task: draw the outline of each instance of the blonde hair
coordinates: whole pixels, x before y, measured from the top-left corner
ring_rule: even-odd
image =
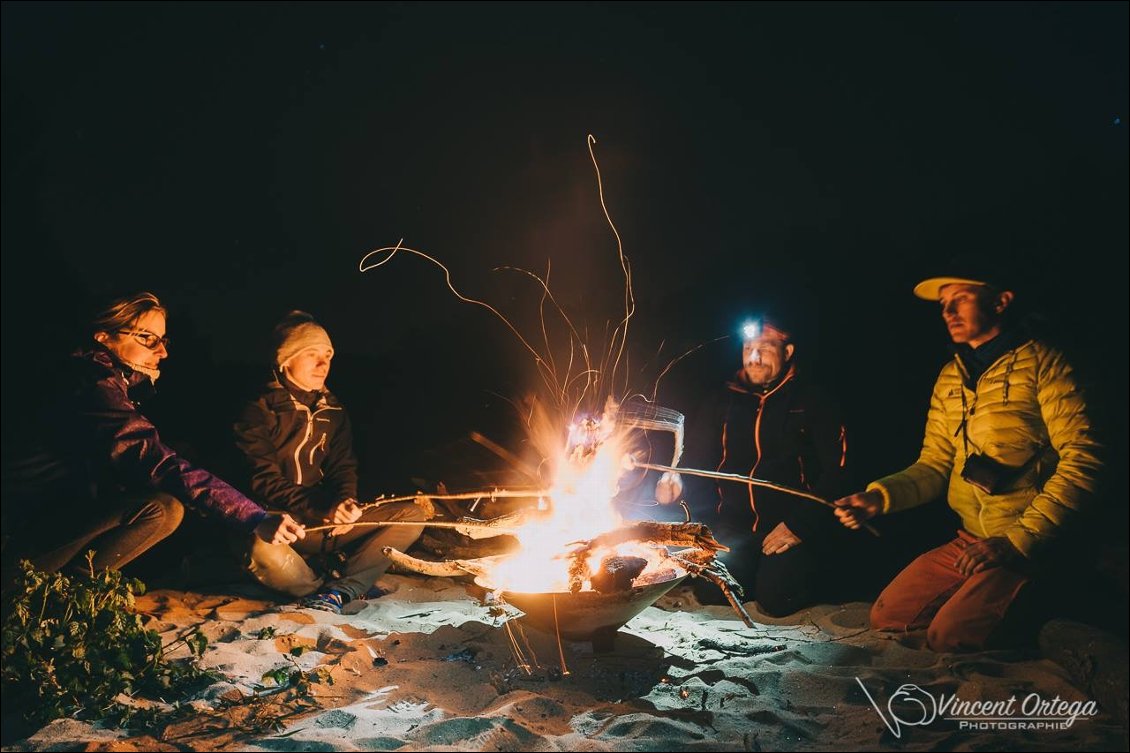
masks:
[[[114,333],[120,330],[130,328],[141,316],[152,311],[159,312],[167,317],[167,310],[153,293],[143,291],[138,293],[114,299],[95,315],[90,323],[90,335],[100,332]]]

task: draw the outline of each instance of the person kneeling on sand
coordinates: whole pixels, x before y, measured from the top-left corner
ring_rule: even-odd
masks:
[[[979,650],[1007,638],[1008,629],[1001,629],[1009,610],[1034,578],[1052,576],[1064,563],[1051,564],[1045,555],[1073,518],[1092,501],[1101,464],[1086,405],[1072,369],[1061,353],[1028,334],[1008,316],[1015,294],[989,276],[975,274],[965,277],[937,277],[920,282],[913,290],[918,297],[939,302],[943,319],[955,347],[955,356],[942,369],[934,387],[920,457],[909,468],[871,483],[866,490],[837,500],[840,522],[852,529],[871,517],[914,507],[944,496],[963,523],[955,539],[916,558],[883,590],[871,611],[871,625],[878,630],[903,631],[926,628],[928,645],[936,651]]]
[[[741,367],[724,385],[720,385],[691,417],[686,462],[688,467],[713,469],[738,477],[757,477],[832,499],[846,491],[847,440],[837,403],[801,369],[796,326],[777,313],[747,324],[742,333]],[[720,557],[743,587],[746,599],[756,599],[762,611],[771,616],[786,616],[821,601],[839,597],[827,573],[843,560],[856,560],[857,538],[839,526],[833,516],[816,504],[776,491],[733,482],[719,483],[686,476],[686,495],[695,519],[705,523],[730,550]],[[666,472],[656,484],[656,499],[662,504],[677,500],[685,493],[682,475]],[[721,595],[710,585],[695,590],[701,602],[718,603]]]

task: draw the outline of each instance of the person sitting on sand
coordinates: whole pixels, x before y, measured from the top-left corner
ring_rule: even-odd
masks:
[[[422,534],[422,526],[373,527],[354,523],[417,522],[426,519],[422,510],[411,502],[387,504],[364,511],[357,503],[358,476],[349,417],[341,403],[325,386],[335,352],[328,334],[308,313],[294,311],[274,329],[275,372],[257,399],[247,404],[235,426],[235,440],[247,464],[250,490],[265,506],[285,510],[308,526],[337,525],[333,530],[311,532],[294,545],[250,541],[246,554],[246,567],[257,580],[270,588],[302,599],[301,606],[337,613],[347,602],[365,596],[392,563],[381,551],[387,545],[404,552]]]

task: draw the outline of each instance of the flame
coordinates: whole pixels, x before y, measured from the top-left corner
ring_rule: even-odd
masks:
[[[580,543],[622,526],[625,522],[613,505],[628,448],[626,431],[618,428],[616,422],[617,404],[610,400],[601,418],[585,417],[570,425],[566,443],[556,438],[555,478],[547,498],[539,499],[539,507],[548,513],[522,527],[516,534],[521,548],[513,556],[495,565],[488,579],[494,589],[519,592],[569,591],[569,553]],[[595,548],[587,560],[589,572],[597,573],[604,559],[612,555],[642,557],[648,561],[649,571],[662,559],[655,547],[627,541],[616,546]],[[582,590],[591,590],[591,583],[586,581]],[[548,446],[544,437],[541,446]]]
[[[620,527],[623,521],[612,505],[627,445],[625,427],[617,427],[618,404],[613,394],[630,401],[629,326],[636,312],[631,266],[624,245],[605,200],[604,187],[595,150],[596,138],[589,133],[586,142],[594,170],[602,213],[615,239],[617,258],[624,282],[623,309],[606,325],[603,345],[588,343],[588,325],[577,326],[549,288],[549,264],[544,277],[528,270],[505,266],[498,268],[524,274],[535,281],[542,295],[539,308],[542,342],[524,334],[502,311],[486,302],[464,294],[455,285],[450,270],[435,256],[399,243],[369,251],[358,264],[361,273],[386,266],[396,255],[419,257],[443,270],[445,286],[458,300],[484,308],[501,320],[533,357],[552,409],[571,418],[552,420],[545,408],[534,403],[526,420],[530,443],[544,464],[554,469],[549,494],[538,503],[548,514],[526,525],[517,534],[521,548],[518,553],[496,566],[488,579],[496,589],[529,592],[561,591],[569,589],[569,551],[579,543]],[[661,559],[655,548],[631,543],[595,550],[587,563],[591,572],[597,572],[603,559],[611,554],[643,556],[653,565]],[[606,398],[604,414],[574,420],[581,407],[597,405]],[[656,377],[649,400],[653,402],[660,378],[699,346],[671,361]],[[547,300],[551,323],[556,320],[564,329],[564,345],[546,321]],[[682,416],[676,424],[676,461],[681,450]],[[567,440],[562,441],[561,428],[569,425]],[[534,474],[543,478],[540,464]],[[561,358],[555,359],[555,344]],[[658,415],[648,416],[653,424]]]

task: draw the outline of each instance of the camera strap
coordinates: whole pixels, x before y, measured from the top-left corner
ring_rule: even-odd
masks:
[[[962,383],[959,387],[962,405],[962,418],[958,429],[962,436],[964,454],[967,459],[969,456],[969,443],[967,428],[968,417],[969,415],[968,406],[965,394],[965,387]]]

